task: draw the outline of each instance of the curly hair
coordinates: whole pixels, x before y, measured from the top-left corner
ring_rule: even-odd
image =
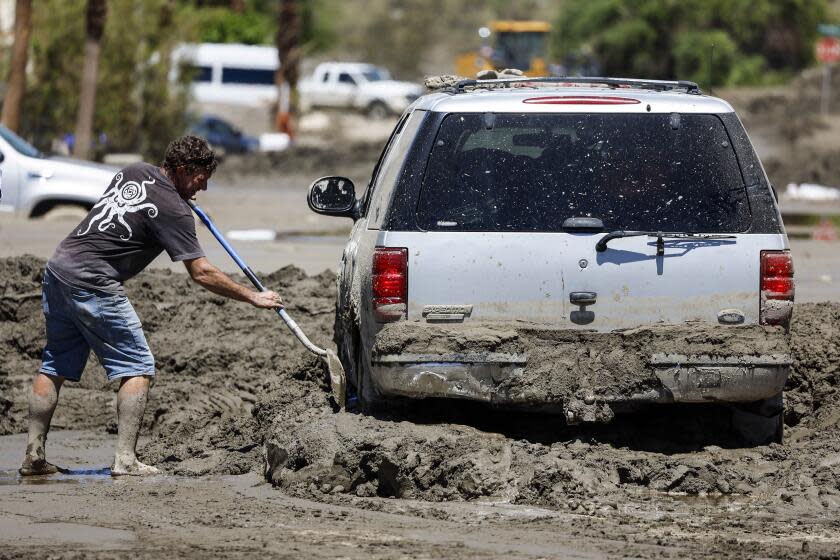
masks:
[[[172,140],[166,150],[162,166],[168,172],[173,173],[179,167],[185,166],[193,170],[201,168],[206,170],[212,175],[216,168],[217,162],[214,152],[205,140],[197,136],[187,135]]]

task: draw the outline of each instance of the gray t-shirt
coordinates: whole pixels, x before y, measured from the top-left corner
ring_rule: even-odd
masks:
[[[165,249],[173,262],[205,256],[196,237],[195,221],[189,206],[180,196],[171,180],[164,175],[159,167],[145,163],[137,163],[126,167],[115,175],[108,189],[86,217],[60,244],[46,266],[60,279],[73,286],[113,293],[123,293],[122,283],[140,272]]]

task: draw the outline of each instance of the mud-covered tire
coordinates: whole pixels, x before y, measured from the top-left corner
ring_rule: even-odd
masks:
[[[780,393],[772,397],[759,401],[733,405],[731,418],[732,434],[740,444],[748,446],[764,445],[783,442],[784,422],[783,395]]]
[[[369,119],[376,120],[382,120],[390,116],[391,113],[390,110],[384,102],[376,100],[370,103],[367,108],[366,114]]]
[[[372,413],[380,409],[382,404],[381,398],[376,392],[372,385],[370,377],[370,373],[364,358],[362,346],[357,337],[354,351],[354,367],[355,389],[360,408],[367,413]]]

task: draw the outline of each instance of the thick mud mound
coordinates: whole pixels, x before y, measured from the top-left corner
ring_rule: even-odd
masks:
[[[723,328],[698,322],[681,325],[656,325],[606,333],[548,327],[520,322],[503,325],[474,323],[470,324],[432,325],[418,321],[391,323],[378,333],[373,349],[373,361],[387,360],[391,355],[412,355],[424,362],[442,362],[457,361],[459,356],[486,356],[495,367],[469,377],[457,371],[453,380],[441,381],[447,373],[433,372],[435,366],[426,366],[411,377],[400,371],[391,382],[399,390],[423,385],[428,394],[437,388],[441,395],[454,392],[490,402],[560,408],[565,406],[571,414],[570,402],[588,399],[612,403],[630,400],[672,400],[673,396],[659,389],[663,386],[660,377],[672,365],[694,362],[709,363],[710,357],[719,362],[737,365],[747,357],[769,363],[790,361],[789,339],[780,327],[766,327],[757,325]],[[526,356],[528,360],[517,368],[514,364]]]
[[[126,291],[140,317],[156,359],[157,372],[145,416],[144,433],[152,435],[152,442],[144,452],[148,459],[162,463],[166,469],[187,474],[248,471],[261,460],[251,414],[254,403],[277,381],[278,373],[306,353],[275,314],[216,296],[192,283],[187,275],[161,270],[146,271],[126,284]],[[44,340],[44,325],[39,294],[44,261],[26,256],[0,260],[0,353],[0,435],[25,431],[28,384],[39,366]],[[316,344],[327,345],[331,337],[334,312],[335,275],[329,272],[310,277],[292,266],[262,277],[265,284],[283,294],[289,312]],[[83,429],[88,428],[116,431],[115,406],[116,384],[109,384],[100,366],[92,356],[81,382],[65,384],[53,422],[53,428]]]
[[[553,506],[584,514],[650,500],[650,490],[684,494],[745,496],[744,512],[772,512],[781,506],[821,515],[824,509],[840,507],[840,392],[840,304],[809,304],[796,306],[791,351],[795,368],[786,393],[788,430],[785,444],[743,449],[723,447],[713,420],[699,438],[688,437],[698,419],[723,418],[718,409],[659,405],[635,415],[620,416],[606,426],[568,428],[558,416],[510,413],[457,401],[420,402],[399,414],[366,415],[355,412],[338,412],[328,396],[323,364],[299,345],[274,315],[212,295],[193,285],[186,276],[162,271],[145,272],[125,286],[144,325],[158,362],[158,374],[147,411],[145,431],[153,437],[139,454],[168,472],[191,475],[209,473],[239,473],[257,468],[286,492],[326,500],[356,500],[358,496],[388,496],[437,500],[487,499]],[[26,388],[39,363],[44,331],[38,290],[44,262],[28,257],[0,260],[0,425],[3,434],[25,430]],[[332,334],[335,275],[326,272],[311,278],[290,266],[265,277],[266,284],[284,294],[290,313],[317,344],[327,345]],[[98,365],[92,362],[81,383],[65,386],[54,423],[59,428],[114,429],[114,386],[106,383]]]
[[[342,145],[298,145],[281,152],[259,152],[230,156],[224,160],[214,178],[217,182],[235,184],[247,183],[246,178],[271,176],[276,175],[305,177],[309,182],[324,175],[337,174],[354,178],[369,177],[384,145],[384,142],[348,142]]]
[[[657,405],[639,413],[616,417],[611,424],[569,428],[556,416],[509,413],[457,401],[417,403],[406,413],[371,416],[333,411],[301,383],[266,396],[256,407],[258,423],[263,429],[266,478],[289,492],[320,499],[339,500],[345,495],[447,500],[491,499],[564,508],[581,514],[619,508],[618,504],[641,500],[649,490],[689,495],[746,496],[750,509],[771,511],[780,506],[820,511],[840,506],[840,433],[837,423],[840,411],[838,357],[840,345],[840,304],[805,304],[796,308],[792,350],[784,342],[767,348],[745,330],[735,341],[719,341],[702,334],[685,333],[662,345],[705,352],[727,348],[745,352],[752,339],[755,353],[790,352],[797,368],[788,388],[788,443],[742,449],[722,447],[732,419],[728,408],[700,405]],[[447,336],[403,336],[410,327],[398,327],[378,341],[378,352],[519,352],[532,343],[515,331],[455,329]],[[657,331],[653,328],[627,333],[631,346],[636,336],[648,339]]]
[[[732,101],[744,122],[748,132],[769,149],[772,155],[762,159],[771,183],[781,190],[789,183],[814,183],[837,186],[837,178],[840,173],[840,151],[835,140],[838,121],[837,110],[840,103],[840,73],[833,73],[832,80],[831,115],[821,115],[821,97],[823,77],[822,69],[814,67],[806,70],[793,81],[790,86],[752,95],[735,92]]]

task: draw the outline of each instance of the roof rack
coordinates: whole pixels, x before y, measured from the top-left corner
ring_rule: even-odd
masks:
[[[614,88],[629,87],[659,91],[676,91],[681,90],[689,94],[702,95],[702,91],[696,82],[682,80],[676,81],[635,79],[625,78],[596,77],[519,77],[513,78],[490,79],[486,80],[476,79],[469,79],[460,81],[454,84],[450,89],[453,93],[463,93],[477,89],[493,89],[514,87],[518,84],[539,83],[599,84]]]

